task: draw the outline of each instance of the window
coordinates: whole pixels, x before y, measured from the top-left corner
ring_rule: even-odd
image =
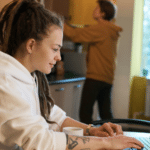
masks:
[[[146,76],[146,78],[150,79],[150,0],[144,0],[143,16],[143,31],[142,46],[142,53],[141,68],[141,76]]]

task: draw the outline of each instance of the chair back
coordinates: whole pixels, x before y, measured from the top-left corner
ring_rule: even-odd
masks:
[[[150,118],[145,116],[144,113],[145,115],[145,110],[146,94],[146,86],[147,84],[146,77],[144,77],[134,76],[131,82],[130,95],[129,107],[129,111],[128,118],[139,119],[150,120]]]

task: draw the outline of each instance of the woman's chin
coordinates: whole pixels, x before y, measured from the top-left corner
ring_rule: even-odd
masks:
[[[52,72],[50,71],[48,72],[44,74],[50,74]]]
[[[51,73],[51,69],[50,70],[46,70],[42,72],[45,74],[50,74]]]

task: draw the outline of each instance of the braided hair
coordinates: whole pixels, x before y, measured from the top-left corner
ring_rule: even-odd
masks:
[[[0,43],[1,51],[10,55],[13,57],[16,53],[18,47],[24,42],[31,38],[35,39],[35,40],[39,41],[43,40],[44,35],[47,35],[48,28],[53,25],[55,25],[62,29],[63,29],[63,19],[55,13],[45,9],[44,6],[34,0],[14,0],[8,4],[4,7],[0,13]],[[38,79],[38,83],[39,87],[38,91],[39,91],[40,108],[42,116],[45,118],[48,123],[54,123],[53,121],[49,121],[49,117],[50,115],[51,109],[54,105],[54,102],[50,94],[48,82],[46,77],[43,73],[39,71],[35,71],[33,74],[35,73]]]

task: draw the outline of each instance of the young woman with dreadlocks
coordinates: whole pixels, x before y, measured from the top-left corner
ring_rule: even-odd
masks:
[[[144,145],[135,139],[124,136],[120,125],[110,123],[106,123],[99,128],[93,127],[87,129],[88,125],[76,121],[68,117],[65,112],[55,105],[49,91],[48,84],[45,74],[49,74],[56,62],[61,60],[60,54],[60,50],[62,46],[63,32],[63,26],[62,19],[54,13],[47,10],[40,4],[33,0],[14,0],[5,6],[0,13],[0,44],[1,48],[0,55],[0,150],[15,150],[19,149],[28,150],[65,150],[72,149],[76,150],[83,149],[92,149],[96,150],[101,149],[122,149],[128,147],[140,148]],[[62,132],[62,127],[72,126],[84,128],[84,136],[79,136],[67,135]]]

